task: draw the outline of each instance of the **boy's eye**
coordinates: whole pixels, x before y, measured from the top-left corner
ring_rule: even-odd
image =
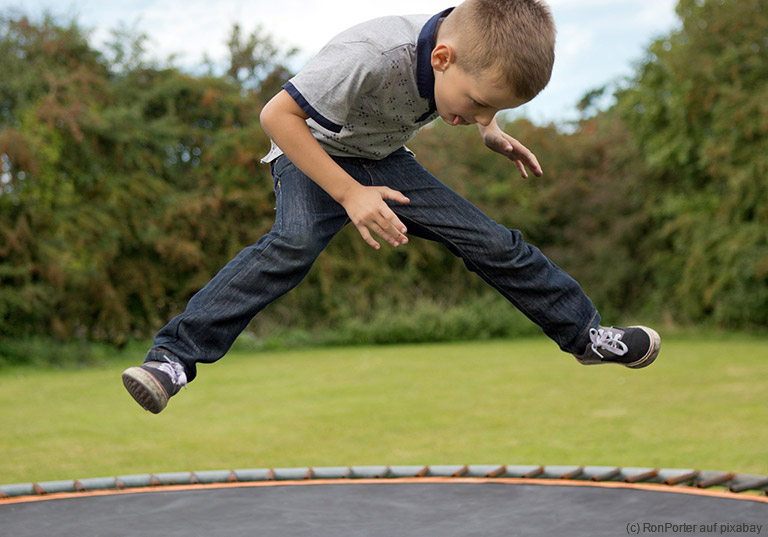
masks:
[[[483,104],[475,100],[474,98],[470,98],[471,101],[473,105],[474,105],[481,108],[486,108],[486,105]]]

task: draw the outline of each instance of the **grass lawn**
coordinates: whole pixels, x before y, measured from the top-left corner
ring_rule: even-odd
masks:
[[[130,399],[119,380],[122,369],[141,360],[141,355],[123,356],[106,366],[80,370],[13,368],[0,371],[0,484],[164,472],[265,467],[437,464],[605,465],[723,470],[768,475],[768,341],[743,338],[665,339],[660,359],[649,369],[634,371],[615,366],[583,367],[542,337],[526,340],[430,345],[336,348],[260,353],[233,353],[215,365],[201,367],[200,376],[158,416],[144,412]]]

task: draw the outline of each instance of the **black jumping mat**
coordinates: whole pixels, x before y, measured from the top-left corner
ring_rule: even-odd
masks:
[[[0,535],[19,537],[68,536],[86,537],[181,536],[251,537],[256,536],[295,537],[337,537],[354,536],[377,537],[540,536],[595,537],[633,534],[768,535],[768,502],[641,489],[529,484],[444,482],[436,483],[349,483],[321,484],[214,488],[77,496],[22,503],[0,503]]]

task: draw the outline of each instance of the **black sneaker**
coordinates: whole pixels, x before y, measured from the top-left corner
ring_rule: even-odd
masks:
[[[582,355],[574,355],[581,364],[590,365],[608,363],[615,363],[634,369],[646,367],[654,361],[659,353],[661,343],[659,334],[651,328],[640,326],[634,326],[623,328],[598,326],[598,329],[590,329],[590,335],[591,343]]]
[[[123,372],[122,377],[124,385],[131,396],[146,410],[156,414],[161,412],[167,405],[169,398],[177,393],[187,382],[186,374],[182,365],[165,357],[167,361],[152,361],[146,362],[140,366],[129,368]]]

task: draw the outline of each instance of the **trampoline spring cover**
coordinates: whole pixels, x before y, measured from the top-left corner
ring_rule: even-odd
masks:
[[[726,524],[758,534],[768,530],[768,496],[699,489],[699,483],[728,484],[731,488],[757,490],[768,485],[768,478],[719,472],[628,468],[543,466],[375,466],[365,467],[264,469],[161,474],[0,486],[0,535],[28,536],[51,535],[107,536],[146,535],[205,535],[228,536],[275,535],[283,537],[363,535],[367,537],[406,535],[451,537],[461,535],[549,535],[580,536],[621,535],[645,529],[663,531],[689,528],[701,534],[721,534]]]

